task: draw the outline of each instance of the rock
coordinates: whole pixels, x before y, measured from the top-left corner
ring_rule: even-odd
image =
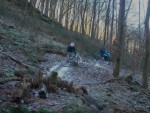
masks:
[[[41,87],[40,85],[39,97],[45,99],[48,97],[48,94],[46,85],[43,83],[42,83]]]
[[[134,76],[130,75],[126,77],[125,80],[127,83],[131,83],[133,81],[133,77]]]
[[[11,102],[15,103],[20,104],[24,103],[24,99],[23,101],[22,97],[14,97],[12,101]]]
[[[44,91],[40,91],[39,93],[39,97],[43,99],[46,99],[47,97],[47,93]]]
[[[19,70],[15,70],[14,73],[15,76],[20,78],[23,79],[24,77],[24,76],[23,72]]]

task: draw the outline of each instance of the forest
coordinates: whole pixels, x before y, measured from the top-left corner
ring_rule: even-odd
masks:
[[[150,35],[149,24],[150,16],[150,0],[0,0],[0,91],[0,113],[75,113],[150,113]],[[72,51],[68,50],[68,47],[76,47],[75,56]]]

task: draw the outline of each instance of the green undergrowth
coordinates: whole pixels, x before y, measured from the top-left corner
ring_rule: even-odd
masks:
[[[37,111],[36,109],[36,111],[30,110],[26,107],[25,107],[19,106],[21,107],[10,107],[10,108],[6,110],[7,109],[0,110],[0,113],[59,113],[55,110],[53,110],[43,109],[43,108]],[[85,106],[80,106],[76,104],[69,104],[64,108],[63,109],[62,113],[88,113],[88,112]]]
[[[30,111],[28,108],[24,107],[11,107],[7,110],[0,110],[0,113],[58,113],[58,112],[54,110],[42,109],[38,110],[40,111]]]
[[[85,106],[80,106],[74,103],[71,103],[67,105],[64,109],[63,113],[88,113],[88,111],[87,111]]]

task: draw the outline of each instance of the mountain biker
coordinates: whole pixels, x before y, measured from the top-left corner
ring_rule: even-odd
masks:
[[[100,49],[100,58],[104,57],[105,52],[105,48],[101,48],[103,49]]]
[[[103,56],[105,61],[108,62],[110,61],[110,52],[109,51],[105,49],[105,52]]]
[[[76,50],[74,41],[73,43],[72,41],[71,43],[67,48],[67,55],[68,57],[73,56],[77,55],[76,54]]]
[[[103,48],[101,48],[99,52],[100,52],[100,59],[107,62],[108,61],[110,61],[110,53],[107,49]]]

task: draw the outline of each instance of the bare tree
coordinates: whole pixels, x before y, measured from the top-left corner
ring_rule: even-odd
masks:
[[[97,41],[99,39],[99,35],[100,33],[99,34],[100,30],[100,25],[99,27],[100,19],[101,14],[100,16],[101,13],[105,2],[102,2],[102,4],[99,0],[98,7],[98,12],[97,17],[96,28],[95,26],[96,30],[96,37]]]
[[[41,0],[40,3],[41,1],[41,12],[43,15],[44,11],[45,0]]]
[[[94,30],[95,24],[96,12],[97,0],[94,0],[93,5],[93,11],[92,22],[91,35],[91,39],[95,39],[95,31]]]
[[[106,43],[106,37],[108,40],[109,27],[109,18],[110,10],[110,6],[111,0],[109,0],[107,9],[106,14],[105,22],[105,26],[104,30],[105,28],[104,33],[104,37],[103,42],[104,40],[104,47]]]
[[[81,14],[80,15],[81,15],[81,29],[82,31],[81,30],[82,34],[85,34],[84,22],[85,22],[85,13],[87,9],[87,3],[89,2],[87,0],[85,0],[85,4],[84,4],[84,0],[81,1],[81,12],[80,12]],[[84,4],[84,5],[83,4]]]
[[[146,40],[145,51],[144,63],[143,70],[143,86],[144,88],[148,88],[148,67],[150,52],[150,40],[149,25],[150,11],[150,0],[148,0],[147,13],[146,12],[145,25],[145,36]]]
[[[50,0],[46,0],[45,12],[43,13],[47,16],[48,16],[49,8],[49,6]]]
[[[37,0],[30,0],[30,2],[33,6],[35,9],[36,6]]]
[[[113,0],[112,5],[112,19],[111,24],[110,37],[110,47],[112,45],[112,41],[113,33],[114,29],[113,31],[114,21],[114,12],[115,0]]]
[[[72,13],[71,21],[70,30],[73,31],[74,23],[75,23],[76,11],[76,4],[77,0],[75,0],[73,6],[73,15]]]
[[[59,23],[62,23],[63,16],[64,8],[64,0],[61,0],[60,7],[59,19]]]
[[[114,66],[113,75],[114,77],[118,77],[119,75],[120,70],[121,60],[123,48],[124,46],[123,47],[124,41],[124,25],[125,19],[124,21],[125,17],[125,4],[126,0],[120,0],[120,4],[119,15],[118,30],[118,35],[117,40],[118,38],[118,44],[117,51],[118,55],[116,57],[115,68]]]

